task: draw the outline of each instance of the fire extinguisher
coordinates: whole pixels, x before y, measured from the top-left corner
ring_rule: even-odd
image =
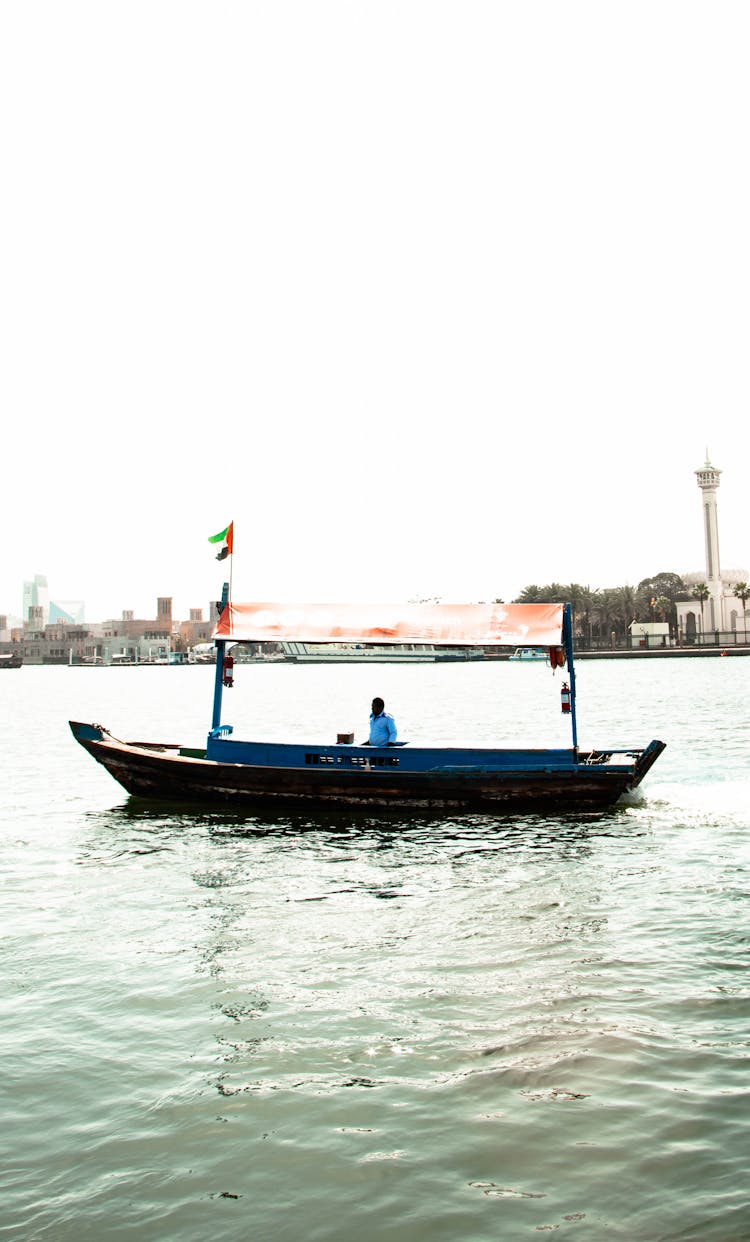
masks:
[[[561,710],[563,714],[570,714],[571,710],[571,694],[569,686],[567,682],[563,682],[561,689]]]
[[[234,660],[230,653],[224,657],[223,674],[223,679],[222,677],[223,686],[229,688],[233,687],[233,672]]]

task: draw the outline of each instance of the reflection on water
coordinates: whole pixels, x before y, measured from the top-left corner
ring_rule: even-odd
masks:
[[[385,838],[396,834],[399,838],[420,832],[432,838],[450,838],[457,833],[491,835],[498,833],[523,837],[529,834],[556,840],[595,826],[609,832],[615,825],[631,823],[627,813],[644,802],[642,797],[621,802],[615,807],[596,810],[563,811],[550,815],[549,811],[499,814],[462,813],[454,818],[445,814],[432,816],[417,812],[354,812],[348,807],[339,810],[329,807],[315,811],[270,813],[266,810],[256,812],[243,808],[235,812],[225,807],[213,808],[187,803],[151,801],[127,795],[123,804],[115,806],[110,811],[112,825],[127,821],[171,825],[177,831],[185,827],[204,827],[210,831],[254,835],[280,833],[305,834],[310,832],[347,833],[358,839],[372,832]],[[102,823],[102,813],[96,814]]]

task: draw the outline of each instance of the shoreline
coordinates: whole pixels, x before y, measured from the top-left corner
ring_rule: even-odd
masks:
[[[598,659],[671,658],[715,657],[750,656],[750,645],[738,646],[727,647],[715,646],[611,650],[575,649],[575,660]]]
[[[574,654],[576,662],[588,660],[615,660],[689,658],[712,657],[717,658],[750,656],[750,644],[720,647],[722,646],[620,649],[596,649],[576,648]],[[239,664],[290,665],[378,663],[424,664],[441,663],[507,663],[510,657],[504,656],[475,657],[470,660],[410,659],[402,657],[391,660],[386,656],[381,655],[370,659],[340,659],[330,660],[323,657],[310,657],[299,661],[293,658],[271,660],[258,656],[245,660],[238,660]],[[9,668],[36,667],[100,668],[123,667],[188,667],[213,666],[213,661],[179,665],[159,665],[155,662],[141,661],[129,663],[121,662],[97,665],[75,663],[71,664],[66,660],[47,661],[28,659],[17,665],[3,665]]]

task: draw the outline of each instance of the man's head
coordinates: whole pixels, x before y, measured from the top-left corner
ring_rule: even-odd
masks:
[[[372,700],[372,714],[376,717],[380,715],[384,710],[384,703],[383,698],[377,697]]]

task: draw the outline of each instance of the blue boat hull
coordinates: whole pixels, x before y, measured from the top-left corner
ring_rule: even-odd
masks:
[[[624,793],[638,785],[665,745],[656,740],[643,750],[577,753],[572,750],[550,750],[321,746],[252,743],[210,736],[206,751],[149,743],[120,742],[99,725],[69,722],[75,738],[131,795],[151,799],[284,809],[304,808],[451,811],[502,811],[519,808],[611,806]]]

